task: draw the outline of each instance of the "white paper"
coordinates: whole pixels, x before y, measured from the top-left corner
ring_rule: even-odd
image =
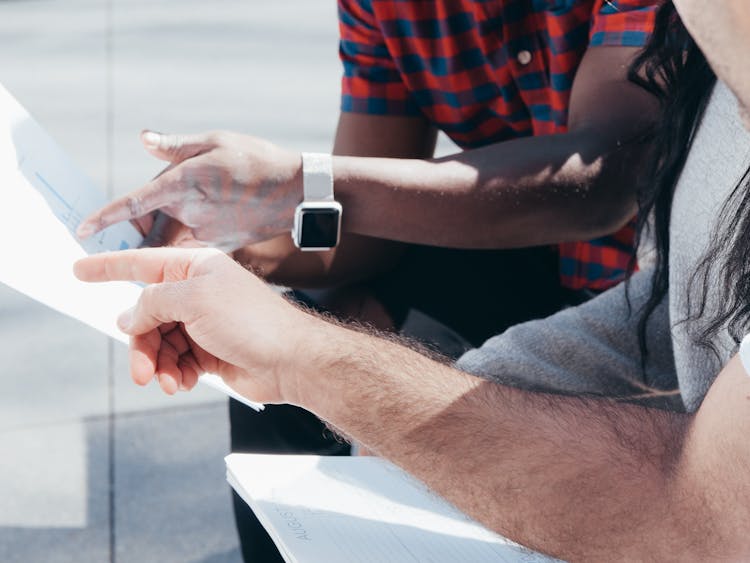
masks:
[[[106,203],[104,195],[71,161],[59,146],[10,94],[0,84],[0,189],[5,196],[0,205],[0,282],[60,312],[79,320],[113,338],[127,344],[129,338],[116,327],[116,319],[119,314],[136,303],[141,291],[140,286],[127,282],[90,284],[78,281],[72,273],[73,263],[88,253],[135,248],[141,243],[141,236],[131,224],[123,223],[111,227],[82,243],[76,239],[75,230],[82,219]],[[217,375],[205,375],[199,380],[256,409],[260,406],[242,397],[229,387]]]
[[[488,530],[470,519],[415,479],[387,461],[372,457],[330,457],[283,455],[231,454],[225,458],[229,483],[251,507],[272,538],[288,563],[348,563],[354,561],[443,562],[469,561],[473,563],[508,562],[541,563],[555,560],[528,550]]]

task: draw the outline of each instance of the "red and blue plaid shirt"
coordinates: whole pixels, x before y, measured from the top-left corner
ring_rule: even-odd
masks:
[[[588,46],[643,46],[651,33],[659,0],[339,0],[340,53],[344,68],[341,111],[382,115],[424,115],[462,148],[473,148],[524,136],[554,134],[566,131],[570,92],[578,66]],[[633,252],[633,229],[632,224],[614,235],[585,242],[559,244],[562,285],[574,289],[604,289],[622,280]]]

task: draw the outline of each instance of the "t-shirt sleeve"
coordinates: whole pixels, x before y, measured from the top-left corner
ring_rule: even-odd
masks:
[[[370,0],[339,0],[338,4],[340,39],[339,50],[343,68],[341,110],[345,112],[373,114],[378,115],[418,115],[419,111],[403,81],[394,61],[389,51],[379,23],[376,18]]]
[[[646,44],[654,28],[656,13],[661,3],[656,0],[596,0],[590,31],[589,46],[617,46],[640,47]]]
[[[646,332],[648,344],[645,366],[638,339],[638,325],[641,310],[651,291],[651,271],[634,274],[629,287],[622,283],[582,305],[566,309],[548,318],[520,324],[489,340],[480,348],[470,351],[458,360],[456,368],[502,384],[534,391],[564,394],[581,394],[629,399],[654,407],[680,408],[680,397],[674,393],[664,393],[678,388],[672,349],[667,298],[663,300],[650,317]]]

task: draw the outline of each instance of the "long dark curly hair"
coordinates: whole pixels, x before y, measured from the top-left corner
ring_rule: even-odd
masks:
[[[655,242],[656,262],[650,298],[640,315],[639,340],[644,359],[647,353],[646,322],[658,304],[666,297],[669,285],[670,215],[674,191],[690,151],[695,132],[700,125],[716,81],[716,76],[704,56],[683,25],[671,1],[665,1],[657,13],[655,31],[649,43],[630,67],[630,79],[655,95],[661,103],[662,119],[647,134],[652,149],[639,192],[638,239],[639,245],[650,234]],[[710,246],[690,280],[688,298],[689,318],[673,320],[689,323],[689,332],[697,344],[707,347],[719,356],[714,341],[718,332],[726,328],[737,343],[750,322],[750,191],[748,187],[749,170],[735,188],[725,203],[720,216],[727,219],[716,227]],[[721,292],[717,310],[706,311],[707,296],[710,290]],[[709,280],[720,279],[719,288],[709,287]],[[690,302],[695,290],[699,303]],[[648,223],[653,214],[653,227]]]

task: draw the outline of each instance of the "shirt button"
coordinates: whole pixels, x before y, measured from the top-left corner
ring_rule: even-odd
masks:
[[[524,66],[529,64],[532,59],[532,53],[527,50],[523,50],[517,53],[517,59],[518,63]]]

